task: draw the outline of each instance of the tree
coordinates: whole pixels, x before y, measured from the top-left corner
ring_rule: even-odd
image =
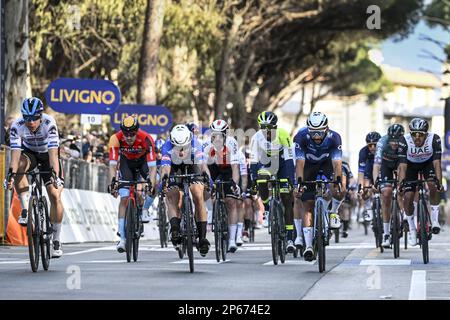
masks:
[[[138,77],[138,86],[137,99],[138,103],[150,104],[153,105],[157,103],[157,84],[158,62],[158,55],[163,26],[163,21],[165,5],[165,0],[147,0],[147,7],[145,15],[144,28],[144,34],[141,49]]]
[[[7,0],[5,10],[6,55],[5,60],[6,75],[5,82],[5,114],[16,115],[20,112],[20,106],[25,97],[30,96],[29,73],[29,62],[28,19],[28,0]]]

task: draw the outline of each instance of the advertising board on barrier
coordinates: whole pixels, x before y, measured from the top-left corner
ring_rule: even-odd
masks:
[[[104,80],[80,79],[70,78],[58,78],[51,83],[47,88],[45,94],[45,98],[48,105],[55,111],[68,114],[111,114],[117,107],[120,104],[121,94],[119,89],[112,81]]]
[[[172,116],[169,110],[165,106],[151,105],[120,104],[111,116],[111,124],[116,130],[120,130],[120,126],[122,119],[130,115],[136,115],[141,129],[149,133],[156,134],[164,133],[169,130],[172,123]]]

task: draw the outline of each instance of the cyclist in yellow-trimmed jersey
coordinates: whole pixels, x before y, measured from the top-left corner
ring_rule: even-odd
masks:
[[[269,192],[267,184],[262,184],[256,185],[256,179],[266,179],[273,175],[280,179],[289,179],[290,184],[294,184],[295,175],[294,156],[295,148],[292,139],[286,130],[277,127],[278,117],[272,112],[264,111],[258,117],[258,123],[261,129],[251,138],[250,149],[250,173],[254,192],[257,187],[264,204],[265,210],[264,219],[264,226],[268,226],[269,200]],[[285,218],[287,234],[287,252],[292,254],[295,250],[293,239],[293,192],[288,183],[282,183],[280,189],[281,197],[285,210]]]

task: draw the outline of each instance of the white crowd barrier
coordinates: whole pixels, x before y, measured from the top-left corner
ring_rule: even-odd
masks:
[[[65,189],[62,194],[62,200],[64,208],[64,215],[61,232],[61,243],[101,242],[118,241],[117,231],[118,225],[118,213],[119,198],[113,198],[110,194],[93,191],[74,189]],[[160,238],[156,221],[151,221],[148,223],[144,224],[144,233],[143,240],[155,240]],[[157,205],[157,199],[155,199],[156,205],[154,202],[153,206]]]

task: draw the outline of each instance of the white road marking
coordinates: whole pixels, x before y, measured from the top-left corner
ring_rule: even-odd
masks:
[[[76,255],[93,252],[99,251],[103,251],[103,250],[107,251],[112,250],[116,250],[116,247],[114,246],[108,246],[104,247],[101,247],[95,248],[79,251],[71,252],[63,254],[66,256],[75,255]]]
[[[90,261],[81,261],[78,263],[127,263],[127,261],[125,260],[94,260]]]
[[[424,270],[413,270],[412,272],[411,283],[409,294],[409,300],[426,300],[426,271]]]
[[[1,261],[0,264],[20,264],[29,263],[29,260],[16,260],[12,261]]]
[[[376,266],[385,265],[389,266],[396,265],[410,265],[412,260],[408,259],[382,259],[384,260],[376,259],[362,259],[359,265],[363,266],[376,265]]]
[[[230,260],[223,261],[217,262],[217,260],[213,259],[194,259],[194,265],[197,264],[219,264],[229,262]],[[189,264],[189,260],[187,259],[183,259],[178,261],[172,262],[170,263],[177,264]]]
[[[302,260],[285,260],[285,263],[283,264],[290,265],[313,265],[317,262],[316,261],[312,261],[310,262]],[[273,266],[274,265],[273,260],[269,261],[269,262],[262,264],[266,266],[271,265]],[[283,265],[279,260],[278,265]]]

